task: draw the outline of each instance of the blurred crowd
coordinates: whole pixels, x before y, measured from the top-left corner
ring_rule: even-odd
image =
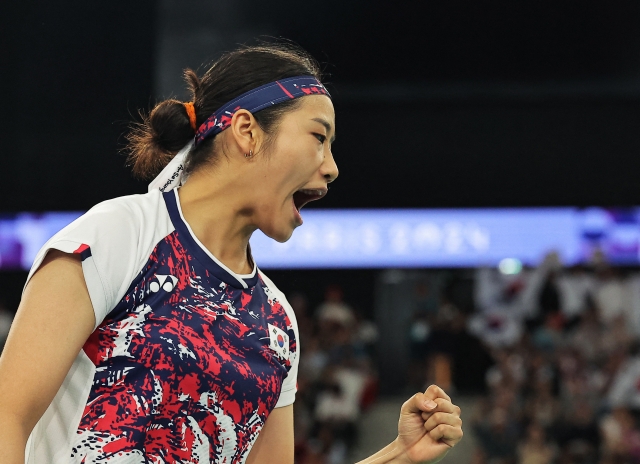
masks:
[[[404,395],[436,383],[456,397],[475,398],[473,408],[464,409],[465,430],[476,444],[471,464],[640,464],[640,273],[634,269],[610,267],[602,258],[587,266],[563,267],[557,255],[550,253],[538,268],[487,268],[472,270],[471,284],[456,295],[446,283],[456,271],[440,272],[440,279],[419,282],[414,286],[405,341],[408,350],[406,391],[396,393]],[[364,412],[376,401],[380,384],[377,368],[379,329],[361,310],[346,303],[340,285],[328,286],[322,304],[312,307],[303,293],[287,295],[298,320],[302,350],[299,368],[295,415],[296,464],[339,464],[348,463],[359,438],[358,425]],[[0,307],[0,352],[13,314]],[[460,293],[467,295],[469,304],[461,303]]]
[[[296,464],[339,464],[346,463],[358,439],[358,422],[362,413],[375,401],[378,390],[378,378],[376,373],[374,348],[378,338],[378,329],[372,321],[364,318],[361,311],[356,311],[344,301],[342,288],[334,284],[326,289],[324,302],[312,311],[304,294],[292,294],[288,298],[297,316],[302,348],[298,378],[298,391],[294,410]]]
[[[501,272],[497,269],[478,269],[475,280],[475,311],[467,320],[467,331],[482,340],[494,363],[485,373],[486,392],[466,421],[476,435],[478,444],[473,464],[579,464],[607,464],[640,463],[640,275],[635,271],[616,269],[598,258],[588,267],[563,267],[556,254],[550,253],[539,267],[510,273]]]

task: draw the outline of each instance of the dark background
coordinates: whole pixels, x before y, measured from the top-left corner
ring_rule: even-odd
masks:
[[[330,0],[318,3],[244,1],[230,7],[199,14],[201,2],[181,3],[182,16],[170,27],[179,35],[211,22],[211,30],[242,24],[242,34],[225,33],[225,48],[264,32],[297,41],[325,64],[337,112],[337,140],[333,149],[342,174],[331,194],[316,207],[461,207],[551,205],[637,205],[640,194],[636,181],[640,161],[640,2],[541,1],[535,2],[458,1],[386,2]],[[85,210],[100,201],[116,196],[146,191],[146,184],[132,179],[120,153],[128,123],[141,109],[149,109],[158,94],[158,27],[168,27],[161,13],[176,2],[143,0],[134,2],[46,2],[39,0],[7,4],[1,18],[3,117],[0,127],[3,150],[0,211]],[[212,47],[205,58],[215,58],[222,50]]]
[[[122,153],[127,127],[141,109],[148,110],[160,99],[175,96],[185,99],[180,80],[181,69],[214,60],[220,53],[264,35],[286,38],[300,44],[322,62],[337,112],[337,139],[333,149],[341,174],[327,198],[308,207],[353,208],[562,206],[627,206],[640,204],[640,27],[640,1],[539,1],[437,0],[394,1],[326,0],[322,2],[179,0],[94,1],[84,2],[28,0],[5,4],[0,15],[1,101],[0,215],[22,211],[85,210],[108,198],[147,191],[146,183],[132,178]],[[371,319],[386,311],[400,328],[418,289],[411,280],[401,289],[388,284],[384,300],[384,271],[369,269],[268,271],[283,293],[304,292],[312,310],[323,300],[326,285],[338,283],[345,289],[345,301]],[[450,270],[438,304],[451,303],[465,313],[473,312],[473,270]],[[0,273],[0,307],[16,310],[27,272],[15,271]],[[395,371],[405,369],[388,347],[404,344],[404,337],[390,336],[390,325],[383,325],[379,351],[395,362]],[[457,352],[468,362],[457,371],[476,370],[478,383],[484,386],[484,363],[467,354],[483,356],[484,350]],[[381,370],[383,392],[405,379]]]

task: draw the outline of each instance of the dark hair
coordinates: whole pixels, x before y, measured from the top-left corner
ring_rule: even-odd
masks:
[[[196,117],[196,127],[200,126],[213,112],[227,102],[252,89],[276,80],[302,75],[312,75],[320,81],[322,76],[318,63],[305,50],[290,44],[277,43],[248,46],[223,54],[200,79],[192,69],[186,69],[184,76],[192,96]],[[142,178],[152,178],[164,168],[180,149],[184,147],[194,135],[185,107],[181,101],[170,99],[158,103],[147,116],[143,115],[143,122],[134,126],[127,136],[128,160],[135,175]],[[281,117],[286,111],[294,109],[299,103],[298,99],[284,102],[256,113],[254,117],[260,126],[267,134],[272,135]],[[215,136],[202,142],[191,151],[187,159],[186,171],[191,172],[207,162],[215,161],[212,156]]]

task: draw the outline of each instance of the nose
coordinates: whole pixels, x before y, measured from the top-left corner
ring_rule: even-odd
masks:
[[[321,166],[321,173],[327,182],[330,183],[334,181],[339,175],[339,171],[332,154],[332,153],[329,147],[326,154],[322,165]]]

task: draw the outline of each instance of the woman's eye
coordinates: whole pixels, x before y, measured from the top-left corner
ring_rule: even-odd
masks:
[[[314,134],[314,135],[320,142],[320,143],[324,144],[325,140],[326,140],[326,136],[325,136],[321,134]]]

